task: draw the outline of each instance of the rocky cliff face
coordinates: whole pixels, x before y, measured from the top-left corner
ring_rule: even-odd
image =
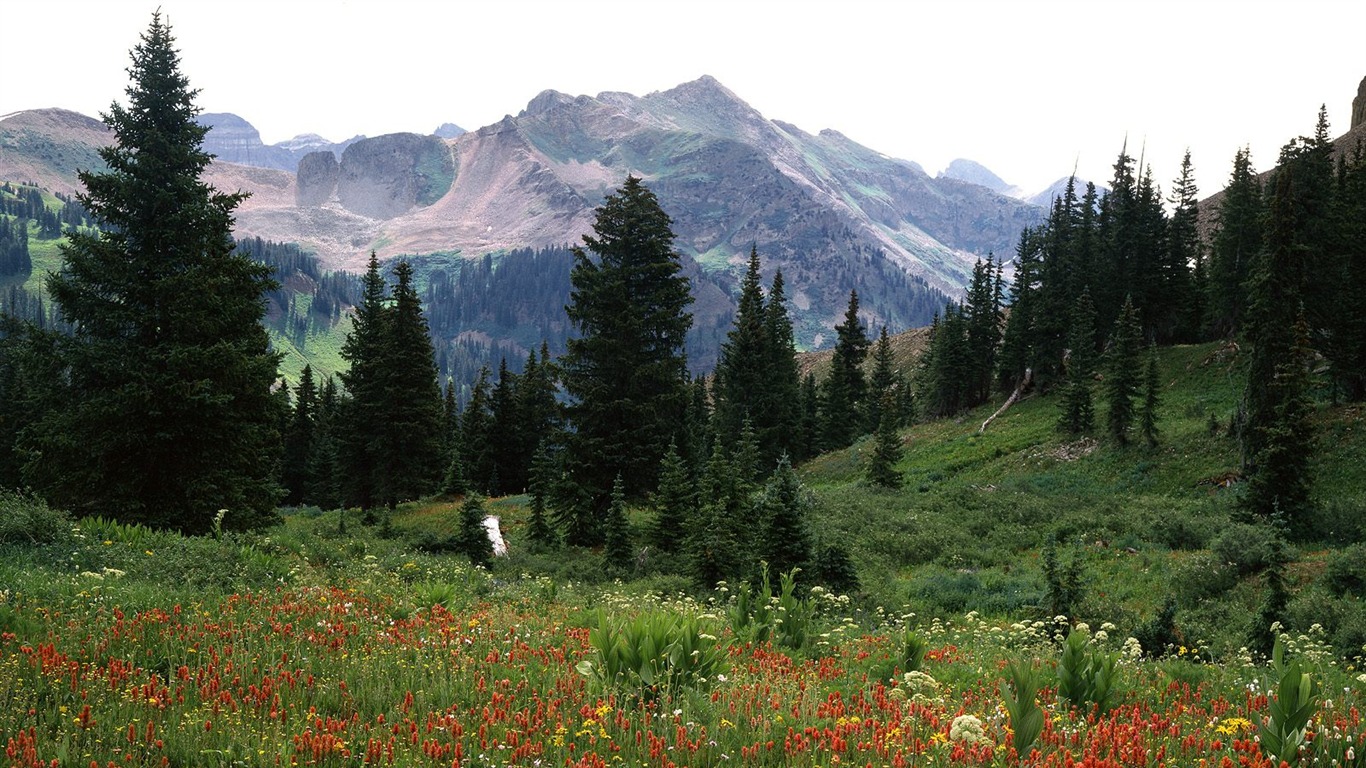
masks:
[[[399,215],[418,205],[427,206],[444,196],[450,188],[455,170],[450,151],[444,141],[435,137],[406,133],[399,133],[359,141],[346,148],[339,165],[336,188],[339,201],[346,210],[368,218],[388,219]]]
[[[300,207],[318,207],[329,201],[336,193],[339,176],[339,164],[331,151],[320,151],[307,154],[300,160],[296,175],[296,205]]]
[[[1350,127],[1355,128],[1359,125],[1366,123],[1366,78],[1363,78],[1359,86],[1357,94],[1353,102],[1352,114],[1351,118]]]
[[[223,162],[295,172],[301,159],[308,154],[316,151],[343,152],[347,146],[364,137],[356,137],[340,143],[331,142],[315,134],[305,134],[271,145],[264,144],[257,129],[246,120],[232,113],[204,113],[199,116],[198,123],[211,127],[203,144],[205,150]]]

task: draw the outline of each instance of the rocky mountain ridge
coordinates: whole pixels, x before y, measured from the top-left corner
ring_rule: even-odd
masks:
[[[989,253],[1010,255],[1021,228],[1041,220],[1042,210],[983,187],[952,178],[933,179],[913,162],[889,158],[828,129],[812,135],[790,124],[766,118],[713,78],[707,77],[641,97],[617,92],[575,96],[549,91],[538,94],[517,116],[451,138],[400,134],[330,144],[312,135],[266,146],[253,126],[233,114],[204,115],[211,128],[205,147],[219,156],[207,175],[216,187],[251,192],[237,212],[237,235],[300,244],[332,268],[359,270],[371,249],[385,257],[438,253],[472,256],[573,243],[591,230],[594,207],[630,174],[643,177],[674,221],[678,249],[719,285],[732,285],[751,246],[759,250],[768,273],[782,267],[804,344],[818,346],[841,314],[850,289],[858,289],[870,323],[900,328],[922,324],[966,283],[974,260]],[[110,140],[98,121],[52,110],[11,116],[0,122],[0,177],[39,181],[54,191],[74,192],[76,168],[97,167],[96,147]]]

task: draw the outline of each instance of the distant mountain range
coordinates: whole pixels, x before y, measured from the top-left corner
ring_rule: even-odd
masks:
[[[471,257],[574,243],[591,230],[594,208],[631,173],[644,178],[673,219],[679,251],[694,261],[706,281],[732,293],[750,247],[757,247],[768,275],[782,267],[803,345],[815,348],[826,343],[852,289],[859,290],[867,321],[896,329],[924,325],[947,297],[960,294],[975,260],[991,253],[1010,258],[1021,229],[1042,220],[1043,210],[972,178],[930,177],[915,163],[885,156],[828,129],[815,135],[763,116],[712,77],[641,97],[610,92],[591,97],[543,91],[517,115],[468,133],[449,123],[432,135],[398,134],[333,143],[312,134],[267,146],[249,122],[233,114],[205,114],[208,150],[218,156],[208,180],[221,189],[251,192],[237,212],[237,235],[299,244],[331,268],[359,270],[372,249],[384,257],[441,253]],[[110,139],[101,122],[62,110],[37,110],[0,119],[0,178],[35,182],[55,191],[74,192],[76,169],[98,166],[96,148]]]
[[[947,168],[938,174],[938,178],[952,178],[986,187],[1001,194],[1006,195],[1036,206],[1047,209],[1054,199],[1062,196],[1071,176],[1063,176],[1041,191],[1031,193],[1024,189],[1007,183],[990,170],[974,161],[965,159],[954,159]],[[1076,179],[1075,186],[1078,196],[1085,190],[1087,180]],[[1095,184],[1099,193],[1104,194],[1108,189],[1100,184]]]

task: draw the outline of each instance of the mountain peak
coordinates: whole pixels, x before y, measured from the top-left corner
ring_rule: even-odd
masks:
[[[985,187],[999,193],[1018,196],[1014,186],[1009,184],[983,165],[972,160],[957,157],[945,169],[938,174],[938,178],[948,178],[963,181]]]
[[[558,107],[574,103],[575,99],[567,94],[551,89],[546,89],[532,99],[518,117],[526,117],[539,115]]]

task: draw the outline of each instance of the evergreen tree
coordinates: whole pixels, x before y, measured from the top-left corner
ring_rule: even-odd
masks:
[[[873,454],[867,468],[867,479],[876,486],[891,489],[899,489],[902,484],[902,476],[894,467],[903,457],[903,450],[895,423],[895,417],[891,407],[891,397],[884,397],[884,405],[876,434]]]
[[[1094,413],[1092,383],[1094,379],[1096,350],[1094,329],[1095,311],[1088,289],[1084,288],[1072,313],[1072,321],[1069,336],[1069,354],[1066,374],[1067,378],[1062,400],[1062,414],[1059,425],[1062,430],[1076,435],[1090,432],[1094,427]]]
[[[354,309],[351,330],[343,344],[341,355],[350,366],[339,374],[347,395],[341,407],[341,417],[344,427],[337,433],[341,440],[340,457],[343,502],[369,511],[378,500],[377,476],[379,468],[375,436],[381,432],[383,420],[383,372],[386,338],[385,282],[380,272],[377,255],[372,251],[362,283],[361,299]]]
[[[473,564],[481,566],[489,565],[494,555],[492,544],[484,521],[487,516],[483,497],[475,492],[467,496],[460,509],[459,527],[457,535],[457,548],[468,557]]]
[[[832,360],[830,376],[825,383],[822,414],[823,444],[826,449],[841,448],[850,445],[856,437],[865,432],[859,409],[865,395],[866,384],[862,367],[870,346],[864,327],[858,316],[859,304],[857,291],[851,291],[849,302],[842,322],[835,327],[837,338]]]
[[[592,236],[584,236],[584,248],[576,248],[568,317],[582,335],[567,341],[568,350],[561,360],[564,387],[572,399],[568,412],[573,429],[567,437],[568,476],[580,487],[579,500],[587,505],[571,513],[587,518],[587,524],[573,527],[590,535],[587,544],[600,539],[598,522],[606,510],[614,477],[625,477],[627,497],[637,497],[655,488],[659,462],[682,422],[687,403],[687,368],[682,346],[693,318],[686,310],[692,300],[673,242],[670,219],[638,178],[629,176],[624,186],[598,207]]]
[[[282,462],[282,484],[285,490],[285,504],[298,505],[306,499],[311,464],[310,455],[314,445],[315,413],[317,409],[317,392],[314,384],[311,365],[305,365],[296,392],[292,416],[284,433],[284,454]]]
[[[445,465],[441,452],[441,432],[443,424],[442,400],[428,327],[413,281],[412,267],[406,260],[396,264],[391,308],[386,313],[384,353],[382,357],[382,420],[376,443],[379,459],[376,463],[381,472],[376,483],[384,506],[391,508],[398,502],[415,499],[438,490]]]
[[[493,390],[490,405],[491,416],[489,450],[496,471],[497,485],[490,485],[488,492],[494,495],[502,495],[522,490],[525,486],[526,470],[521,453],[524,438],[521,432],[523,425],[515,393],[520,386],[518,377],[509,371],[505,358],[501,358],[499,368],[498,381]]]
[[[1252,348],[1243,408],[1247,418],[1241,429],[1244,473],[1249,483],[1242,502],[1251,516],[1269,519],[1279,515],[1288,522],[1293,537],[1308,533],[1305,517],[1309,502],[1309,461],[1312,454],[1311,410],[1307,395],[1309,359],[1308,326],[1303,314],[1301,277],[1305,268],[1305,250],[1298,239],[1300,221],[1294,186],[1297,179],[1293,167],[1286,166],[1277,173],[1275,191],[1271,198],[1267,250],[1257,263],[1250,285],[1247,336]]]
[[[482,493],[489,491],[496,472],[491,445],[496,438],[490,406],[489,372],[486,367],[481,369],[468,402],[461,416],[461,466],[466,484],[471,488]]]
[[[1038,332],[1035,318],[1040,297],[1040,278],[1041,234],[1036,228],[1024,228],[1017,246],[1016,268],[1011,290],[1011,311],[1004,329],[998,360],[997,380],[1001,390],[1012,392],[1033,369],[1036,363],[1036,339]],[[927,415],[936,415],[921,396],[921,410]]]
[[[621,575],[630,573],[634,566],[634,551],[632,546],[629,522],[626,515],[625,484],[620,475],[614,481],[608,510],[604,521],[605,537],[603,555],[605,570],[609,573]]]
[[[217,192],[200,180],[211,159],[201,146],[208,128],[195,121],[199,112],[168,26],[158,12],[132,52],[127,107],[114,103],[103,120],[112,129],[113,143],[99,151],[107,171],[80,173],[86,192],[77,198],[101,228],[70,232],[60,270],[48,279],[49,292],[73,333],[53,344],[61,374],[50,381],[43,416],[21,438],[32,459],[25,468],[25,480],[54,504],[78,514],[96,512],[119,520],[198,533],[208,531],[218,510],[228,509],[224,525],[246,528],[271,522],[281,492],[276,477],[281,441],[271,394],[279,363],[262,325],[264,293],[274,287],[269,268],[233,250],[232,213],[244,196]]]
[[[529,520],[527,537],[534,548],[544,550],[553,549],[559,545],[559,537],[551,526],[547,515],[546,502],[550,492],[550,486],[553,480],[553,466],[544,440],[537,450],[532,463],[529,480],[530,506],[531,515]]]
[[[814,373],[809,371],[802,380],[799,395],[799,415],[794,442],[792,460],[800,463],[816,455],[819,450],[821,426],[820,417],[820,396]]]
[[[798,569],[809,571],[813,555],[813,548],[808,520],[810,510],[814,504],[809,492],[805,489],[787,457],[783,456],[779,460],[777,467],[756,499],[763,533],[757,559],[767,563],[770,572],[782,574]]]
[[[1143,404],[1140,414],[1140,430],[1149,446],[1156,447],[1159,435],[1157,410],[1160,404],[1160,391],[1161,385],[1158,364],[1158,356],[1156,344],[1150,345],[1145,375],[1145,390]]]
[[[341,448],[337,432],[340,428],[341,411],[342,405],[335,378],[329,376],[320,389],[314,421],[313,442],[308,455],[307,483],[304,502],[326,509],[337,509],[342,503],[340,476]]]
[[[696,512],[697,496],[693,480],[684,461],[678,452],[676,444],[672,442],[662,461],[659,489],[654,498],[655,521],[650,533],[650,542],[660,551],[672,553],[681,550],[689,524]]]
[[[986,402],[990,396],[996,365],[996,357],[1001,339],[1001,307],[997,291],[998,271],[991,256],[984,262],[980,260],[975,264],[963,311],[966,323],[965,334],[966,372],[967,380],[962,384],[964,407],[974,407]],[[881,397],[880,392],[874,388],[874,397]]]
[[[1110,436],[1118,444],[1123,446],[1129,443],[1129,432],[1134,420],[1134,400],[1140,387],[1140,349],[1142,332],[1137,313],[1130,298],[1126,298],[1116,322],[1109,349],[1106,356],[1106,374],[1103,387],[1107,406],[1107,429]]]
[[[768,345],[767,380],[765,384],[765,397],[768,402],[772,431],[759,436],[764,447],[766,464],[770,464],[783,454],[795,454],[794,446],[802,416],[799,409],[801,381],[796,359],[796,350],[792,323],[788,312],[784,280],[781,270],[776,270],[773,278],[766,307],[766,322]]]
[[[737,524],[740,501],[737,492],[733,468],[718,437],[712,448],[710,457],[700,485],[699,508],[689,527],[687,545],[690,573],[697,585],[707,588],[714,587],[718,581],[732,579],[741,573],[743,561],[741,539],[743,533]]]
[[[1240,331],[1247,308],[1246,283],[1255,259],[1262,246],[1264,209],[1260,183],[1251,163],[1250,151],[1245,148],[1236,152],[1232,174],[1221,201],[1210,252],[1206,292],[1206,329],[1214,337],[1230,337]]]
[[[869,377],[869,390],[872,396],[868,397],[868,423],[881,427],[885,401],[890,402],[895,411],[895,399],[888,400],[887,395],[893,395],[897,381],[890,340],[885,324],[880,331],[878,339],[873,348],[873,367]],[[894,414],[894,421],[899,422],[899,418]]]
[[[1183,156],[1180,173],[1174,184],[1169,201],[1174,208],[1168,223],[1168,257],[1164,266],[1164,280],[1176,294],[1173,299],[1176,311],[1171,338],[1180,341],[1193,341],[1199,335],[1205,314],[1205,277],[1203,244],[1198,225],[1199,216],[1198,189],[1195,181],[1189,148]]]
[[[716,399],[715,418],[718,430],[725,440],[733,442],[739,439],[741,428],[747,420],[756,432],[773,431],[776,425],[770,424],[770,414],[765,411],[770,357],[767,320],[760,279],[760,261],[756,250],[752,248],[747,271],[742,281],[738,306],[733,325],[722,346],[715,374],[714,394]]]
[[[1339,175],[1339,185],[1335,199],[1338,230],[1337,251],[1341,265],[1340,300],[1335,320],[1328,329],[1329,342],[1323,351],[1330,358],[1333,377],[1341,393],[1351,402],[1366,400],[1366,290],[1360,290],[1366,283],[1366,143],[1359,143],[1352,153],[1343,153]]]

